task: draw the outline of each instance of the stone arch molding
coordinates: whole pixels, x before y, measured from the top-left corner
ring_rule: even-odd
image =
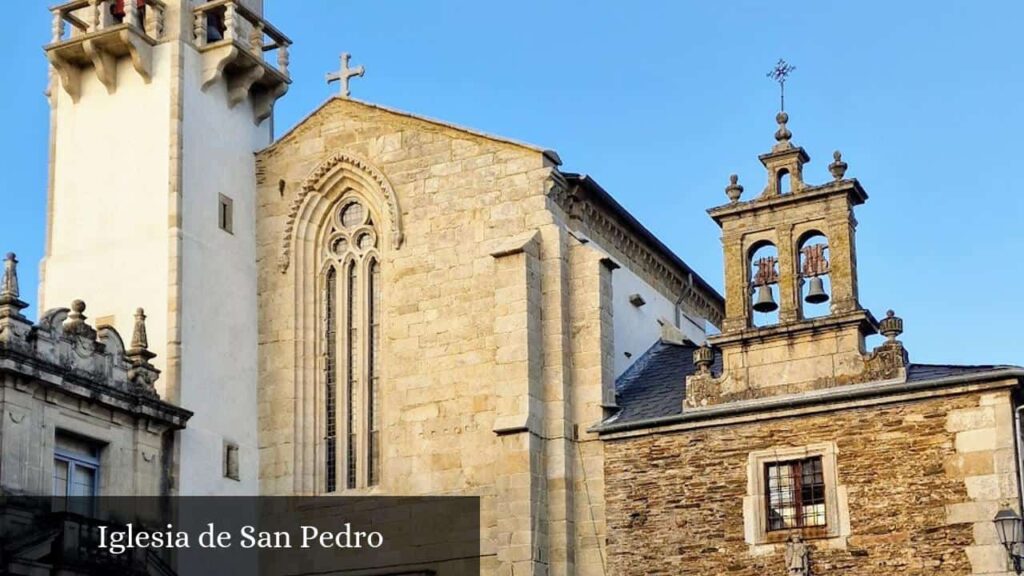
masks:
[[[391,249],[399,249],[404,241],[399,203],[393,188],[383,173],[367,161],[352,153],[342,151],[334,154],[322,162],[305,178],[297,195],[291,205],[282,239],[282,247],[278,262],[279,271],[283,274],[290,268],[296,235],[301,224],[310,218],[315,218],[316,206],[325,200],[331,201],[352,189],[377,205],[378,211],[388,219],[380,227],[389,231]]]

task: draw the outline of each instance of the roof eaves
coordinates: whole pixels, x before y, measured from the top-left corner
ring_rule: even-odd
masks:
[[[708,294],[716,303],[719,307],[724,309],[724,297],[706,281],[638,220],[592,177],[586,174],[562,172],[567,181],[574,181],[585,187],[601,202],[624,221],[626,225],[645,241],[652,245],[656,250],[664,255],[670,262],[678,267],[693,280],[695,284]]]
[[[712,407],[669,416],[620,422],[604,422],[588,429],[589,432],[603,434],[649,428],[747,413],[831,402],[922,390],[972,382],[989,382],[1007,378],[1024,379],[1024,367],[1008,366],[989,371],[936,378],[910,381],[894,384],[876,382],[861,386],[852,386],[844,390],[836,388],[825,390],[820,394],[806,394],[795,397],[787,395],[767,399],[754,404],[747,402],[738,402],[734,404],[723,404]]]

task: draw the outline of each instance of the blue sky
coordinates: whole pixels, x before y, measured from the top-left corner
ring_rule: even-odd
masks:
[[[906,320],[905,341],[915,362],[1024,363],[1017,333],[1022,321],[1022,273],[1012,255],[1024,252],[1024,193],[1017,191],[1024,127],[1024,68],[1020,35],[1024,3],[1010,0],[999,2],[714,2],[590,0],[436,1],[266,0],[268,18],[293,38],[293,89],[277,106],[277,132],[284,132],[335,90],[324,85],[324,74],[335,69],[342,50],[367,67],[366,77],[353,80],[353,96],[558,150],[568,170],[590,174],[717,288],[721,288],[722,271],[718,229],[703,211],[726,201],[723,189],[730,173],[738,173],[749,195],[762,188],[765,174],[756,156],[771,147],[779,94],[765,74],[780,56],[798,66],[786,90],[794,141],[813,157],[804,178],[813,183],[826,181],[831,152],[838,148],[872,198],[858,210],[861,302],[879,316],[892,307]],[[28,0],[6,5],[8,23],[4,78],[0,98],[7,134],[0,144],[0,250],[19,253],[23,294],[34,303],[37,265],[43,250],[47,157],[46,63],[40,48],[49,38],[48,0]]]

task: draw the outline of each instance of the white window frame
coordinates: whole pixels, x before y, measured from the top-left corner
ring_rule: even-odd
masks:
[[[55,449],[54,456],[54,461],[60,461],[68,463],[68,474],[67,485],[64,495],[60,495],[54,494],[55,497],[70,497],[69,490],[73,483],[74,474],[77,468],[85,468],[90,469],[95,472],[92,494],[88,495],[93,497],[98,496],[100,481],[100,474],[101,468],[99,459],[86,457],[80,454],[70,453],[59,449]]]
[[[792,533],[799,533],[805,540],[820,539],[845,539],[850,533],[847,487],[839,482],[837,466],[838,449],[834,441],[800,446],[780,446],[749,453],[747,466],[748,480],[747,493],[743,500],[745,541],[751,546],[774,545],[784,543]],[[767,515],[767,487],[765,477],[766,466],[772,463],[806,459],[821,457],[825,486],[825,504],[826,526],[787,529],[769,531]]]
[[[62,434],[58,433],[55,437],[55,442],[53,456],[53,473],[51,477],[51,493],[54,499],[64,502],[63,509],[70,512],[87,515],[92,515],[95,511],[95,499],[99,496],[101,483],[101,474],[102,470],[100,455],[102,448],[100,444],[88,438],[81,439],[93,447],[93,455],[89,456],[78,452],[67,451],[56,446],[57,439]],[[94,475],[92,493],[84,496],[72,496],[71,492],[77,470],[82,468],[92,470]],[[66,463],[68,471],[64,494],[60,495],[55,493],[56,485],[56,469],[58,462]],[[82,499],[91,499],[85,507],[68,507],[71,498]]]

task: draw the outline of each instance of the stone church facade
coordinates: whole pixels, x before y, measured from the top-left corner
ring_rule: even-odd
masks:
[[[186,495],[479,495],[483,573],[500,575],[892,573],[999,573],[1002,560],[989,522],[998,507],[1018,507],[1018,472],[1013,417],[1020,374],[1017,368],[913,365],[898,339],[903,321],[891,314],[879,322],[858,301],[853,209],[868,197],[838,155],[830,166],[835,182],[813,187],[801,179],[807,153],[792,144],[783,114],[773,150],[761,157],[770,175],[764,193],[746,202],[735,178],[726,190],[731,202],[710,212],[723,229],[726,277],[724,298],[588,176],[564,170],[556,152],[349,98],[347,58],[343,58],[342,91],[280,137],[273,136],[273,105],[289,88],[289,38],[264,18],[262,2],[249,0],[72,1],[53,8],[53,40],[44,48],[51,66],[51,152],[47,244],[39,293],[41,307],[86,300],[112,362],[132,362],[110,330],[137,331],[136,305],[148,311],[145,364],[161,375],[151,390],[172,419],[161,430],[162,493]],[[40,321],[46,327],[75,322],[76,307]],[[865,339],[880,330],[887,341],[869,353]]]
[[[659,243],[589,178],[560,171],[556,153],[344,98],[334,98],[259,155],[257,230],[260,277],[260,342],[261,488],[265,494],[461,494],[482,496],[485,568],[491,573],[599,573],[604,562],[604,448],[589,428],[616,409],[614,389],[616,341],[636,340],[639,353],[665,333],[682,342],[682,329],[702,340],[705,321],[723,314],[718,294]],[[646,316],[647,334],[617,332],[613,318],[660,307],[670,310],[664,317]],[[638,291],[615,295],[616,275]]]

